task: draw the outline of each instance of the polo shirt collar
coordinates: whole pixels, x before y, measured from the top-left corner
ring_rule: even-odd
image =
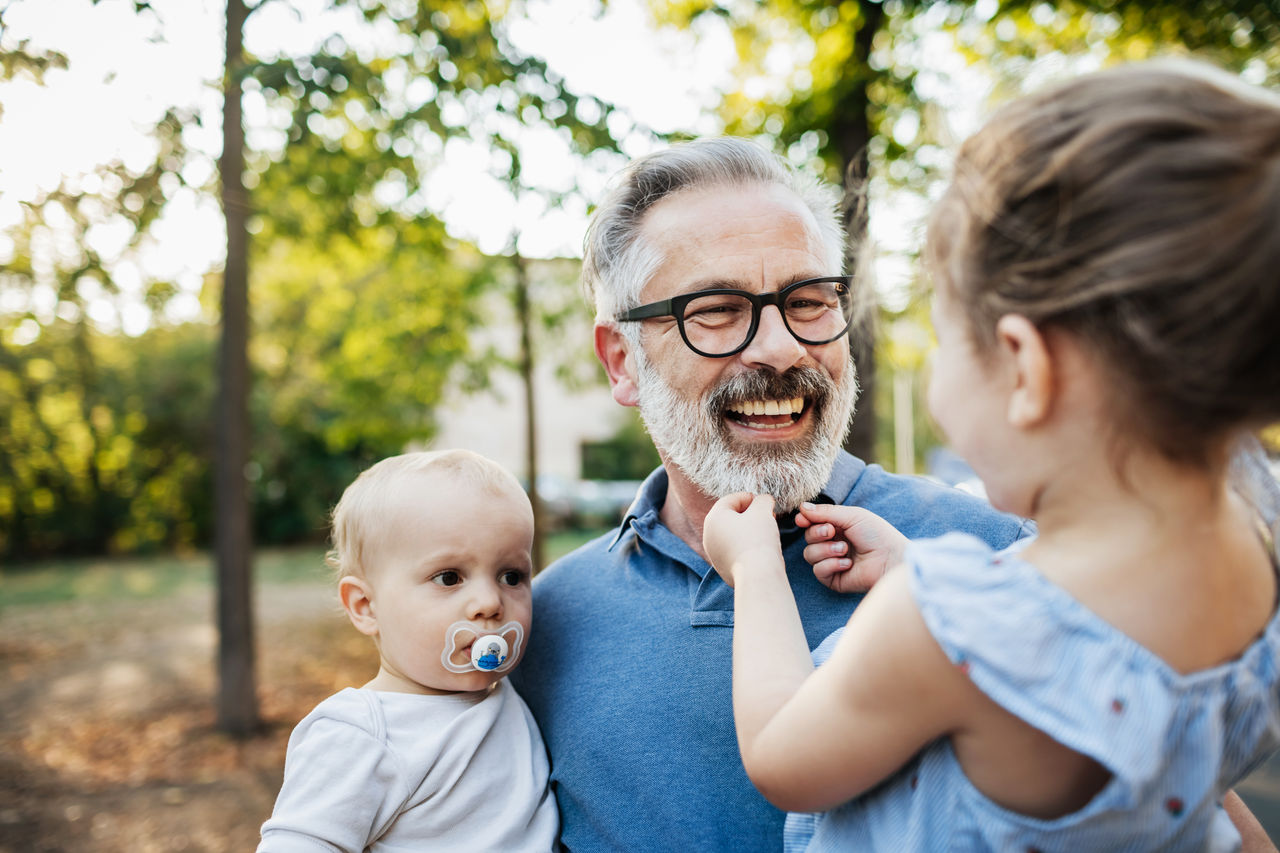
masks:
[[[658,519],[658,513],[665,500],[669,485],[668,476],[664,467],[658,466],[643,482],[608,547],[610,551],[616,546],[628,529],[637,523],[647,526],[663,527],[663,531],[669,533]],[[844,503],[866,468],[866,463],[843,451],[838,454],[827,484],[813,500],[818,503]],[[780,520],[780,531],[785,538],[789,532],[797,530],[792,519]]]
[[[643,481],[634,500],[624,516],[615,536],[611,541],[608,550],[612,550],[618,543],[626,531],[631,527],[633,522],[646,516],[651,513],[656,519],[659,508],[664,504],[668,486],[668,477],[664,467],[660,465]]]
[[[828,498],[831,503],[840,504],[846,504],[855,486],[867,467],[867,463],[842,450],[837,456],[830,478],[820,494]]]

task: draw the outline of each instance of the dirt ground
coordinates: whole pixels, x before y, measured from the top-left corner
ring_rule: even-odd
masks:
[[[234,740],[215,731],[216,641],[212,593],[194,592],[163,600],[10,608],[0,613],[0,853],[209,851],[252,851],[280,785],[286,741],[292,726],[319,700],[340,688],[369,680],[377,666],[367,640],[345,623],[328,589],[302,585],[263,586],[257,591],[258,679],[263,732],[247,740]]]

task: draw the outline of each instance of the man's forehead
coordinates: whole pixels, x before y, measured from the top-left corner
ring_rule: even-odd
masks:
[[[817,233],[812,213],[796,193],[782,184],[716,184],[677,191],[656,202],[644,213],[640,230],[654,236],[678,237],[689,233],[690,226],[709,234],[728,231],[741,224],[758,218],[768,220],[781,216],[797,218]]]
[[[680,192],[656,204],[647,215],[641,230],[644,241],[661,256],[658,272],[644,289],[646,298],[664,298],[681,293],[718,287],[737,288],[753,291],[777,289],[800,279],[832,274],[824,262],[825,251],[821,235],[811,212],[791,190],[781,186],[752,185],[748,186],[718,186]]]

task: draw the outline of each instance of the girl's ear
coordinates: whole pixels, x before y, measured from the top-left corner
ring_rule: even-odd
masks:
[[[634,360],[630,352],[628,342],[615,326],[597,323],[594,330],[595,351],[608,376],[614,400],[622,406],[638,406],[638,395]]]
[[[1008,403],[1007,420],[1011,426],[1025,429],[1041,424],[1051,411],[1055,390],[1054,360],[1045,339],[1038,328],[1026,317],[1015,314],[1001,316],[996,326],[997,346],[1012,369],[1014,382]]]
[[[344,610],[352,623],[361,633],[375,637],[378,633],[377,619],[374,610],[372,592],[367,580],[349,575],[343,577],[339,582],[339,597]]]

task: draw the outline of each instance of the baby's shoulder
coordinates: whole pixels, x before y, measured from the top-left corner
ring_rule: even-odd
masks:
[[[354,728],[375,736],[385,731],[385,723],[374,691],[367,688],[347,687],[329,696],[316,705],[309,714],[300,721],[297,728],[301,730],[330,724]]]

